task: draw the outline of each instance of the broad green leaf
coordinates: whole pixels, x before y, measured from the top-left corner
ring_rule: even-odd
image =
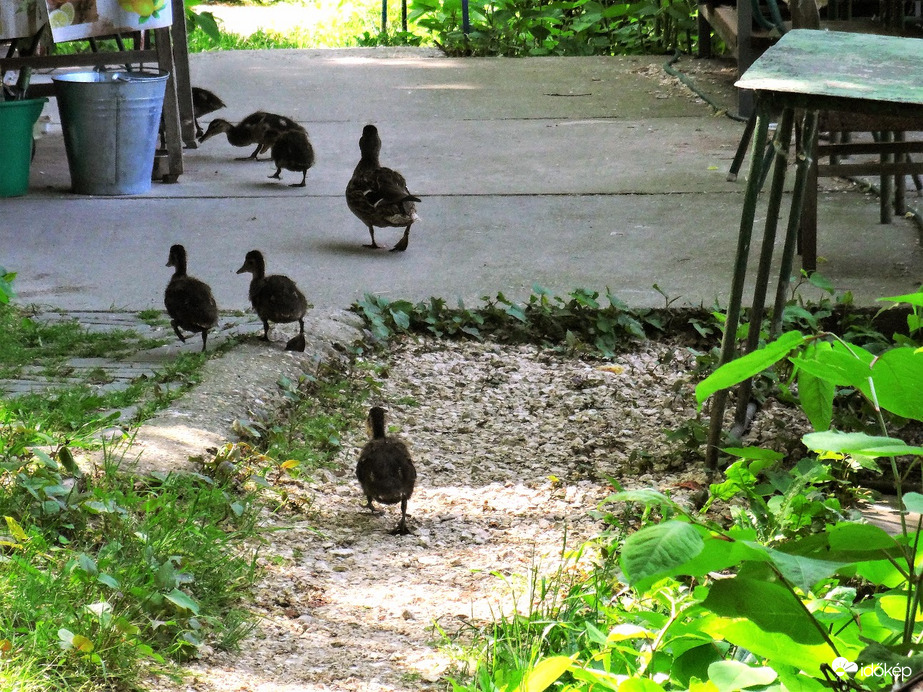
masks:
[[[859,389],[868,396],[869,390],[868,380],[871,375],[870,365],[874,359],[874,355],[867,351],[856,346],[846,346],[840,342],[836,342],[828,348],[819,348],[812,353],[813,357],[794,356],[789,360],[802,371],[829,382],[836,386],[847,386]]]
[[[829,429],[832,420],[833,404],[835,389],[835,383],[804,368],[799,368],[797,378],[799,400],[803,409],[816,432]],[[798,362],[803,362],[807,360],[817,360],[818,353],[828,353],[833,349],[828,342],[813,342],[805,351],[803,360],[799,358]]]
[[[916,513],[923,513],[923,494],[912,492],[903,493],[902,499],[904,506],[909,512]]]
[[[799,588],[802,592],[807,593],[820,581],[828,578],[844,567],[853,563],[845,561],[835,561],[819,559],[790,554],[770,548],[764,548],[772,562],[787,580]]]
[[[655,639],[656,633],[646,628],[630,623],[620,623],[611,628],[605,643],[609,644],[630,639]]]
[[[98,573],[98,568],[96,562],[91,557],[84,553],[81,553],[78,558],[78,561],[81,569],[87,574],[91,576],[96,576]]]
[[[749,687],[769,685],[776,680],[777,674],[772,668],[764,667],[752,667],[738,661],[729,660],[712,663],[708,669],[708,678],[713,682],[721,692],[735,692]]]
[[[872,369],[872,376],[879,405],[884,409],[903,417],[923,421],[923,353],[915,353],[913,348],[905,347],[892,349],[882,354],[874,363]]]
[[[779,680],[785,687],[788,692],[829,692],[829,688],[822,682],[816,678],[810,677],[799,672],[786,670],[777,670],[779,676]]]
[[[671,678],[679,681],[682,685],[688,686],[691,679],[708,680],[708,667],[713,663],[722,659],[722,651],[709,640],[706,644],[700,643],[680,654],[675,656],[670,671]]]
[[[818,272],[812,272],[808,277],[808,282],[812,285],[832,295],[835,291],[835,288],[832,282]]]
[[[782,453],[774,450],[757,447],[747,447],[743,448],[735,447],[728,447],[721,450],[728,454],[750,460],[773,461],[780,461],[786,456]]]
[[[590,689],[600,692],[617,692],[619,685],[623,683],[626,679],[626,675],[610,673],[605,671],[592,668],[571,668],[571,674],[575,680],[592,683],[595,685]]]
[[[633,490],[620,491],[611,495],[600,504],[605,504],[611,502],[634,502],[647,505],[664,505],[672,507],[676,507],[676,502],[666,495],[658,491],[651,489],[637,489]]]
[[[699,406],[715,392],[730,387],[758,374],[788,355],[791,351],[804,343],[806,338],[800,332],[792,331],[784,334],[775,341],[762,348],[731,361],[721,366],[696,386],[696,399]]]
[[[174,589],[173,591],[164,595],[166,599],[183,609],[187,610],[197,615],[199,611],[199,606],[198,602],[188,595],[178,589]]]
[[[103,573],[97,576],[97,581],[113,589],[119,589],[120,585],[117,579],[108,574]]]
[[[879,560],[863,560],[857,564],[856,575],[865,579],[872,584],[889,588],[895,588],[905,584],[906,578],[892,561],[884,559]]]
[[[518,688],[518,692],[543,692],[566,672],[573,662],[569,656],[555,656],[541,661],[530,671]]]
[[[907,609],[907,595],[898,595],[884,594],[878,600],[878,607],[889,617],[897,621],[902,622],[906,621]],[[923,615],[918,611],[914,621],[918,623],[923,621]]]
[[[923,447],[910,446],[898,438],[871,436],[864,433],[846,433],[832,430],[805,434],[802,439],[806,447],[817,452],[831,452],[875,458],[908,455],[923,455]]]
[[[72,475],[76,477],[80,477],[83,475],[74,458],[70,450],[67,446],[62,446],[58,451],[57,457],[62,466]]]
[[[39,448],[32,448],[30,451],[48,468],[55,471],[59,469],[58,463],[49,455],[43,450]]]
[[[747,618],[728,618],[713,616],[704,618],[700,623],[701,630],[717,639],[727,641],[766,659],[774,665],[783,664],[806,672],[817,677],[821,676],[820,668],[822,664],[828,664],[838,655],[826,644],[811,644],[797,643],[782,632],[766,631]],[[861,650],[860,646],[852,646],[837,640],[837,648],[840,654],[854,660]]]
[[[158,589],[166,590],[167,589],[174,589],[178,583],[175,569],[172,563],[168,560],[159,567],[155,573],[155,579]]]
[[[905,303],[923,308],[923,291],[896,296],[879,298],[878,301],[888,301],[898,303]]]
[[[695,557],[702,551],[704,544],[702,537],[696,529],[689,524],[677,521],[667,521],[660,524],[644,528],[631,535],[622,546],[621,564],[629,583],[633,585],[642,579],[667,573]]]
[[[831,549],[835,551],[870,551],[899,549],[899,545],[892,536],[882,529],[874,525],[849,522],[840,522],[828,530],[828,541]]]
[[[730,579],[719,580],[712,585],[703,606],[720,616],[732,618],[746,618],[765,632],[779,632],[800,644],[815,645],[823,643],[823,638],[815,627],[812,619],[791,592],[780,584],[737,576]]]
[[[663,692],[664,688],[654,681],[648,678],[630,678],[617,687],[619,692]]]

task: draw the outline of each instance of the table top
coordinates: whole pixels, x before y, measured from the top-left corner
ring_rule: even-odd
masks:
[[[787,32],[779,41],[764,52],[734,85],[742,89],[825,98],[885,102],[891,104],[923,104],[923,39],[831,31],[799,29]]]

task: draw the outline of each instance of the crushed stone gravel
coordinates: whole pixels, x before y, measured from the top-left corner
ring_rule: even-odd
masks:
[[[157,682],[157,689],[209,692],[267,692],[271,690],[405,692],[448,689],[447,677],[458,673],[452,642],[470,633],[472,626],[524,605],[530,569],[553,573],[561,563],[564,548],[574,549],[605,527],[589,513],[613,492],[612,480],[627,488],[655,487],[683,500],[706,483],[698,457],[679,453],[664,432],[694,418],[694,353],[676,342],[643,342],[610,362],[562,355],[537,346],[405,338],[391,345],[378,402],[388,408],[392,430],[410,443],[419,479],[409,506],[411,536],[389,535],[400,514],[393,506],[376,515],[368,511],[354,475],[356,457],[367,438],[364,429],[344,431],[342,452],[333,468],[320,471],[312,481],[289,480],[285,489],[303,511],[265,515],[266,541],[259,564],[265,569],[251,605],[260,619],[256,629],[235,654],[208,648],[188,668],[191,677],[175,688]]]

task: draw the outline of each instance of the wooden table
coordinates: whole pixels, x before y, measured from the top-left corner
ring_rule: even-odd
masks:
[[[773,170],[768,197],[763,240],[755,283],[750,323],[758,327],[749,330],[745,348],[747,352],[756,349],[766,300],[796,110],[803,115],[803,133],[799,144],[795,178],[772,315],[771,336],[777,336],[790,280],[800,218],[812,153],[816,140],[818,110],[831,110],[900,117],[923,117],[923,40],[878,35],[793,29],[765,52],[734,85],[754,92],[756,115],[753,143],[766,142],[771,114],[779,114],[773,153]],[[763,146],[752,146],[732,282],[719,365],[736,358],[738,328],[759,192],[764,155]],[[728,390],[714,394],[705,463],[711,471],[716,468]],[[749,381],[739,387],[735,428],[745,429],[750,393]]]

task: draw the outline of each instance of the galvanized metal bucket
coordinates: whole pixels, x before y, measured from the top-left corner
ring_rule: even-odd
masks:
[[[122,195],[141,194],[150,190],[152,170],[168,73],[163,71],[105,71],[101,72],[79,72],[53,76],[55,85],[73,191],[79,194],[102,195]]]

